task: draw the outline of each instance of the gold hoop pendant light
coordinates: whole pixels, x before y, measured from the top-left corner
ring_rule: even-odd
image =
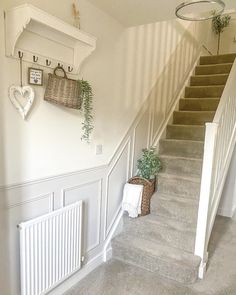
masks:
[[[183,20],[194,21],[200,21],[210,19],[217,15],[221,14],[224,10],[225,8],[225,4],[223,1],[219,0],[194,0],[182,3],[176,7],[175,13],[177,17]]]

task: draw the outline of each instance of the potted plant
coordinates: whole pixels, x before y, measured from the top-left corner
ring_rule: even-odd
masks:
[[[229,26],[230,21],[231,17],[228,15],[220,16],[222,15],[215,15],[212,20],[212,29],[215,34],[218,35],[218,39],[217,54],[218,55],[220,50],[220,46],[221,34],[227,26]]]
[[[134,184],[139,184],[143,185],[143,192],[141,210],[141,214],[142,216],[146,215],[150,213],[150,200],[155,190],[155,184],[157,175],[161,168],[161,162],[157,154],[156,153],[156,148],[154,147],[149,147],[151,148],[146,148],[142,150],[142,155],[140,159],[138,159],[137,166],[138,170],[137,172],[137,176],[134,177],[129,180],[129,183]]]

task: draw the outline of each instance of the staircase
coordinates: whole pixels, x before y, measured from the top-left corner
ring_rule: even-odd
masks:
[[[163,168],[158,178],[158,191],[152,196],[151,215],[132,220],[124,216],[124,231],[112,240],[113,258],[132,264],[170,279],[183,283],[193,283],[197,280],[200,261],[200,257],[194,255],[197,219],[200,189],[204,143],[205,123],[213,120],[218,105],[236,54],[215,56],[205,56],[200,58],[200,63],[195,70],[195,75],[190,78],[190,86],[185,89],[185,98],[180,99],[179,110],[173,113],[173,123],[167,126],[166,133],[166,138],[160,141],[159,153]]]

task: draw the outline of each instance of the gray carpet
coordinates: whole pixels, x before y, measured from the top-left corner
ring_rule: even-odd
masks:
[[[116,260],[112,260],[105,264],[99,267],[64,295],[142,295],[204,295],[236,295],[236,215],[232,220],[227,218],[217,217],[209,248],[210,254],[208,270],[204,280],[200,280],[193,284],[186,286],[158,276],[148,271],[124,263]]]
[[[158,176],[157,192],[152,196],[151,205],[151,215],[133,222],[125,220],[123,232],[112,240],[113,259],[121,261],[154,273],[183,284],[192,284],[197,281],[200,258],[194,255],[194,246],[195,242],[202,169],[202,164],[204,149],[204,126],[206,122],[212,122],[216,111],[230,71],[229,64],[234,62],[236,54],[201,57],[199,64],[196,68],[194,75],[190,77],[190,83],[185,89],[185,94],[180,101],[179,109],[174,111],[172,123],[167,126],[166,138],[160,139],[158,152],[162,165],[162,169]]]

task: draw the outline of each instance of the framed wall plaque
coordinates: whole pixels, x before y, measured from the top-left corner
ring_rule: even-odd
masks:
[[[34,68],[29,67],[31,68],[28,68],[28,84],[32,85],[41,86],[43,85],[43,70]]]

